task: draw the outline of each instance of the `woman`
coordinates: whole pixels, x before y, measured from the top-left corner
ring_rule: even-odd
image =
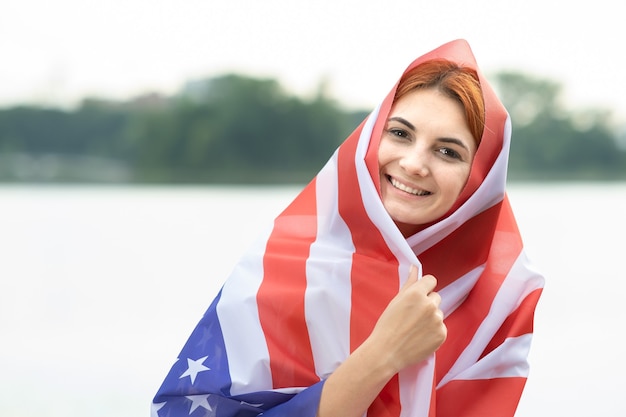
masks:
[[[444,45],[414,61],[378,109],[341,145],[321,172],[274,221],[273,227],[254,244],[238,264],[189,339],[153,401],[153,416],[363,416],[513,416],[528,374],[527,359],[534,311],[544,280],[530,269],[505,191],[510,125],[506,112],[478,70],[467,42],[460,40]]]

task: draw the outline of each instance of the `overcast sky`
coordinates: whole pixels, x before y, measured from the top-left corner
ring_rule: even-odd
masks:
[[[613,0],[578,1],[534,0],[517,1],[495,0],[432,0],[427,2],[412,0],[299,0],[2,0],[0,7],[0,106],[22,103],[70,104],[88,94],[112,98],[123,98],[149,91],[174,92],[187,80],[235,71],[255,76],[276,77],[291,91],[304,94],[313,91],[324,76],[330,81],[332,95],[345,104],[370,107],[378,103],[391,87],[399,75],[414,58],[450,40],[463,37],[470,42],[481,68],[487,73],[503,69],[520,70],[561,82],[565,87],[567,103],[574,107],[604,107],[613,109],[619,116],[626,117],[626,84],[624,77],[626,26],[619,3]]]

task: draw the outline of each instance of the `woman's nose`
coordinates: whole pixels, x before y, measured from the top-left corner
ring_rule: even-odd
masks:
[[[402,157],[400,161],[400,166],[408,173],[412,175],[427,176],[429,173],[429,168],[428,157],[426,153],[422,150],[413,149]]]

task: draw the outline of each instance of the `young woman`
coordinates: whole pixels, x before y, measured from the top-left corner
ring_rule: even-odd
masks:
[[[153,416],[361,416],[411,416],[424,417],[513,416],[527,377],[527,361],[534,311],[543,286],[543,278],[530,269],[504,188],[511,126],[506,112],[478,70],[468,44],[461,40],[444,45],[414,61],[379,108],[338,148],[333,157],[241,259],[189,339],[153,401]]]

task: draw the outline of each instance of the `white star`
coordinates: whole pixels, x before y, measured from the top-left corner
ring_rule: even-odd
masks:
[[[194,361],[194,360],[187,358],[188,365],[188,369],[178,378],[181,379],[186,376],[189,376],[193,385],[196,377],[199,372],[210,370],[211,369],[201,364],[209,357],[207,356],[201,358]]]
[[[160,403],[152,403],[151,408],[151,417],[159,417],[158,412],[166,403],[167,402],[164,402]]]
[[[201,395],[186,396],[186,398],[192,401],[192,403],[190,407],[189,415],[200,406],[210,411],[214,411],[208,402],[208,400],[209,395]]]

